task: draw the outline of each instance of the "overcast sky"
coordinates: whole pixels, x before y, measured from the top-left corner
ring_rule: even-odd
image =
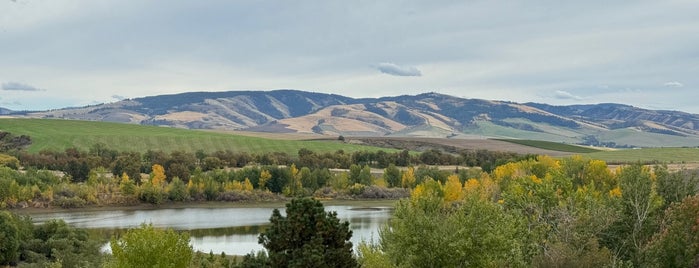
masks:
[[[295,89],[357,97],[373,97],[434,92],[469,98],[560,104],[615,102],[646,108],[699,112],[699,1],[464,1],[242,1],[0,0],[0,106],[16,110],[57,108],[115,101],[119,99],[192,91]]]

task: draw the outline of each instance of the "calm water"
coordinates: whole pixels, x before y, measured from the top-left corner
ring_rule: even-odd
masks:
[[[189,232],[192,246],[198,251],[241,255],[264,249],[258,243],[258,235],[269,222],[273,208],[179,208],[178,209],[128,210],[48,213],[31,215],[35,222],[40,223],[52,219],[62,219],[69,224],[77,227],[91,229],[91,231],[103,233],[106,237],[129,228],[137,227],[142,223],[152,223],[154,227],[172,228],[176,230],[185,230]],[[391,216],[392,208],[383,207],[325,206],[326,211],[336,211],[341,221],[349,221],[353,232],[352,241],[355,246],[362,240],[376,240],[378,236],[378,230]],[[279,208],[283,215],[285,209]]]

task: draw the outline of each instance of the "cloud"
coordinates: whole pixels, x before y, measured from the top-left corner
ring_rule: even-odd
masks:
[[[663,84],[666,87],[679,88],[684,87],[684,84],[680,83],[682,82],[674,81],[670,81]]]
[[[119,95],[112,95],[111,97],[115,99],[120,101],[126,99],[127,99],[127,97]]]
[[[2,90],[13,91],[45,91],[45,89],[36,88],[36,87],[29,85],[21,83],[15,82],[4,82],[6,83],[2,83],[1,88]]]
[[[375,67],[381,72],[389,75],[400,76],[421,76],[422,74],[420,70],[413,66],[402,66],[392,63],[383,62],[385,63],[380,63]]]
[[[5,101],[0,101],[0,105],[18,106],[22,105],[22,103],[18,101],[14,100],[16,101],[5,100]],[[0,98],[0,100],[2,100],[2,98]]]
[[[579,96],[573,95],[572,93],[565,91],[561,90],[557,90],[556,92],[555,90],[554,97],[557,99],[563,99],[576,100],[580,100],[583,99]]]

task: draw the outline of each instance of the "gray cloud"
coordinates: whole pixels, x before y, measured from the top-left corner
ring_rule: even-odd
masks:
[[[562,99],[577,100],[581,100],[582,98],[569,92],[562,90],[558,90],[554,92],[554,97],[557,99]]]
[[[120,101],[126,99],[127,99],[127,97],[119,95],[112,95],[112,98]]]
[[[12,101],[8,100],[6,101],[0,101],[0,105],[7,105],[16,106],[23,105],[18,101]],[[2,100],[2,98],[0,98],[0,100]]]
[[[503,5],[494,1],[328,1],[273,2],[263,1],[213,1],[205,6],[195,1],[85,1],[76,6],[71,0],[35,1],[19,0],[22,5],[0,0],[0,32],[0,76],[51,88],[41,98],[22,91],[3,91],[6,99],[11,95],[32,109],[61,108],[64,104],[75,106],[95,99],[106,102],[115,100],[113,94],[135,97],[190,91],[293,88],[363,97],[421,93],[428,91],[486,99],[505,99],[510,101],[568,103],[580,97],[569,93],[585,94],[582,99],[587,102],[625,101],[638,106],[654,101],[658,104],[699,113],[699,106],[687,101],[699,97],[699,92],[686,89],[699,83],[696,68],[696,48],[699,44],[699,1],[641,1],[635,4],[597,0],[569,3],[547,2],[534,5],[524,1]],[[638,98],[618,98],[615,92],[626,88],[639,89]],[[424,75],[417,79],[387,79],[373,70],[390,75]],[[62,42],[44,42],[49,38],[59,38]]]
[[[663,84],[666,87],[679,88],[684,87],[684,84],[680,83],[682,82],[674,81],[670,81]]]
[[[379,63],[376,67],[380,72],[391,75],[398,76],[421,76],[422,74],[420,70],[413,66],[403,66],[392,63],[383,62],[385,63]]]
[[[4,82],[6,83],[2,83],[1,88],[2,90],[13,91],[45,91],[45,89],[41,89],[30,85],[17,82]]]

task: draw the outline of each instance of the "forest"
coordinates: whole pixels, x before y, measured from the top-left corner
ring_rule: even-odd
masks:
[[[503,153],[480,151],[449,154],[431,150],[422,153],[394,152],[315,153],[302,148],[297,155],[218,152],[148,152],[144,154],[112,151],[96,144],[88,151],[71,150],[27,154],[21,150],[0,154],[0,221],[2,242],[0,264],[27,267],[129,267],[129,263],[151,257],[150,247],[137,244],[161,238],[168,248],[158,250],[172,252],[184,258],[163,258],[178,263],[153,263],[153,267],[297,267],[323,263],[328,267],[339,266],[325,261],[351,256],[341,266],[392,267],[693,267],[699,264],[699,178],[694,170],[670,170],[662,164],[650,166],[637,163],[611,168],[603,161],[581,157],[553,158],[546,156],[521,156]],[[256,202],[273,200],[287,202],[287,218],[275,213],[269,218],[272,225],[259,239],[268,251],[239,257],[192,252],[187,233],[159,229],[144,225],[111,240],[112,255],[100,253],[98,243],[83,230],[74,228],[59,220],[37,225],[15,212],[27,207],[50,208],[76,208],[92,206],[115,206],[207,201]],[[365,241],[354,251],[344,226],[332,213],[325,213],[317,199],[372,199],[397,199],[392,219],[380,231],[376,241]],[[274,238],[289,233],[305,233],[289,244],[274,243]],[[294,221],[305,221],[300,225],[325,226],[322,230],[291,230]],[[314,212],[318,217],[292,217],[294,209]],[[340,232],[332,237],[317,237],[328,232]],[[455,165],[447,170],[436,165]]]

